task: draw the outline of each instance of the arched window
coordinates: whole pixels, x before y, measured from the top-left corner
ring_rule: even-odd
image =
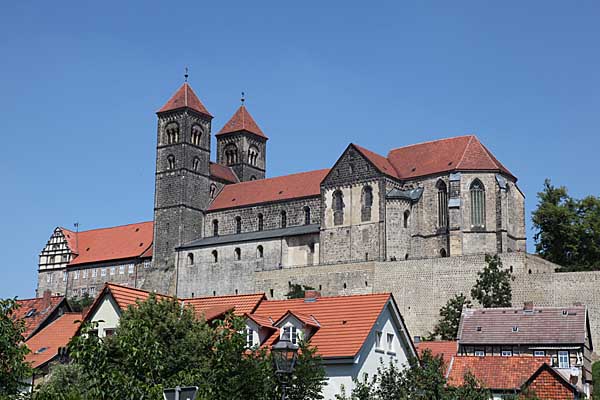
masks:
[[[173,170],[175,167],[175,158],[173,155],[169,155],[167,158],[167,169],[169,170]]]
[[[213,199],[215,197],[217,189],[217,187],[214,183],[210,185],[209,194],[211,199]]]
[[[241,260],[241,249],[239,248],[235,248],[234,253],[235,260]]]
[[[262,231],[264,226],[264,219],[263,214],[259,213],[258,216],[258,231]]]
[[[198,157],[195,157],[193,161],[193,166],[192,164],[193,171],[197,171],[196,172],[199,170],[200,160]]]
[[[252,181],[257,180],[257,177],[255,175],[251,175],[250,180]]]
[[[200,125],[194,124],[191,129],[191,135],[190,139],[192,144],[196,146],[200,146],[201,140],[201,138],[203,131],[202,127]]]
[[[445,248],[441,248],[443,249],[439,249],[441,250],[439,251],[440,257],[447,257],[447,253]]]
[[[213,236],[218,236],[219,232],[219,226],[218,219],[217,221],[216,219],[212,221],[213,231]]]
[[[447,187],[444,181],[439,180],[436,186],[438,191],[438,226],[441,228],[448,228],[448,192]]]
[[[262,245],[258,245],[257,248],[257,258],[262,259],[264,256],[264,250]]]
[[[286,211],[281,211],[281,228],[286,228],[287,226],[287,215]]]
[[[194,263],[194,257],[193,253],[188,253],[187,258],[188,265],[193,265]]]
[[[361,196],[361,221],[371,221],[371,210],[373,202],[373,194],[371,186],[365,186],[362,191]]]
[[[475,179],[470,187],[471,211],[471,223],[472,227],[485,228],[485,189],[483,184],[479,179]]]
[[[227,165],[237,164],[238,160],[238,150],[236,146],[236,145],[231,143],[231,144],[226,145],[224,149],[225,160]]]
[[[174,144],[178,142],[179,140],[179,125],[175,122],[170,122],[172,123],[168,123],[165,127],[166,139],[166,144]]]
[[[306,206],[303,208],[304,214],[304,223],[305,225],[309,225],[311,222],[311,212],[310,207]]]
[[[404,212],[403,219],[403,226],[404,228],[408,228],[410,223],[410,212],[411,211],[407,210]]]
[[[213,250],[212,253],[213,258],[213,262],[216,263],[218,262],[218,254],[217,250]]]
[[[250,146],[249,150],[248,151],[248,163],[253,166],[256,166],[259,154],[259,151],[257,147],[255,146]]]
[[[338,190],[333,193],[333,200],[332,204],[334,216],[334,224],[339,225],[343,224],[344,214],[344,204],[342,191]]]
[[[241,217],[237,216],[236,218],[235,216],[236,230],[236,234],[240,234],[242,230],[242,226]]]

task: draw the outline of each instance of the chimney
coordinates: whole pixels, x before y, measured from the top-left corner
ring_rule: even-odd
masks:
[[[318,298],[322,297],[321,296],[320,292],[316,290],[307,290],[305,291],[304,302],[316,302]]]
[[[523,303],[525,304],[524,305],[523,310],[526,311],[533,311],[533,301],[527,301]]]
[[[43,309],[44,309],[48,308],[51,304],[51,302],[52,292],[49,290],[43,291],[42,304]]]

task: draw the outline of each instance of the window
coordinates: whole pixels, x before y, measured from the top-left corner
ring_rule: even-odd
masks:
[[[187,264],[189,265],[193,265],[194,263],[194,257],[193,253],[188,253],[187,258]]]
[[[178,142],[179,140],[179,127],[177,123],[176,122],[172,122],[168,124],[167,124],[165,128],[166,136],[166,144],[173,144]]]
[[[443,248],[439,250],[440,257],[444,258],[442,257],[447,257],[447,254],[446,249]]]
[[[110,275],[112,275],[110,276],[115,275],[116,269],[115,267],[110,267]]]
[[[119,265],[119,274],[122,275],[125,273],[125,265],[121,265],[120,267]]]
[[[152,266],[152,262],[151,259],[146,259],[148,260],[144,260],[143,267],[146,269],[150,268]]]
[[[262,259],[264,256],[264,250],[262,245],[258,245],[260,246],[257,246],[257,258]]]
[[[74,279],[79,279],[79,277],[80,271],[74,271]]]
[[[49,283],[51,282],[51,275],[50,273],[46,275],[46,282]]]
[[[106,276],[106,270],[107,269],[103,268],[101,270],[101,275],[102,277]]]
[[[403,215],[403,226],[404,228],[408,228],[410,223],[410,211],[408,210],[406,210]]]
[[[92,275],[91,273],[92,278],[96,278],[97,276],[97,269],[93,268],[95,269],[92,269]]]
[[[484,357],[485,355],[485,351],[481,350],[475,350],[474,353],[475,356],[480,357]]]
[[[378,331],[376,333],[376,349],[382,349],[381,342],[382,336],[382,332]]]
[[[362,191],[361,198],[361,221],[371,221],[371,211],[373,200],[373,195],[371,186],[365,186]]]
[[[129,274],[133,274],[134,272],[134,264],[129,264],[128,267],[128,272]]]
[[[235,248],[234,252],[235,260],[241,260],[241,249],[239,248]]]
[[[485,228],[485,190],[483,185],[480,180],[476,179],[471,185],[470,189],[471,209],[471,223],[472,227]]]
[[[519,330],[518,326],[513,326],[512,328],[512,332],[515,333],[519,331]]]
[[[219,226],[218,219],[217,221],[216,219],[212,221],[213,231],[213,236],[218,236]]]
[[[225,146],[224,151],[224,157],[227,165],[230,165],[238,163],[238,152],[237,147],[233,144],[229,144]]]
[[[167,158],[167,169],[169,170],[173,170],[175,167],[175,158],[173,155],[169,155]]]
[[[191,129],[191,135],[190,139],[192,144],[196,146],[200,146],[200,142],[201,136],[203,131],[201,126],[196,124],[194,124]]]
[[[62,261],[64,262],[68,262],[69,256],[70,255],[66,254],[62,256]]]
[[[215,197],[217,189],[217,187],[214,183],[210,185],[209,194],[211,199],[213,199]]]
[[[255,175],[251,175],[250,180],[252,181],[257,180],[257,177]]]
[[[438,192],[438,227],[443,228],[448,228],[448,192],[447,187],[444,181],[440,180],[436,185]]]
[[[242,230],[242,226],[241,217],[237,216],[238,217],[235,217],[236,230],[236,234],[240,234]]]
[[[93,297],[95,296],[96,291],[96,287],[90,287],[89,290],[90,296]]]
[[[287,215],[286,211],[282,211],[281,214],[281,228],[286,228],[287,226]]]
[[[303,208],[304,214],[304,223],[305,225],[309,225],[311,222],[311,212],[310,207],[306,206]]]
[[[200,163],[200,159],[197,157],[196,156],[193,160],[193,164],[192,165],[193,171],[196,171],[196,173],[199,169]]]
[[[394,351],[394,334],[390,333],[388,333],[387,336],[387,351],[391,353],[395,352]]]
[[[264,226],[264,219],[263,214],[258,213],[258,231],[262,231]]]
[[[333,202],[332,204],[334,216],[334,225],[339,225],[343,224],[344,215],[344,204],[342,191],[338,190],[333,193]]]
[[[249,150],[248,151],[248,163],[253,166],[256,166],[259,154],[258,148],[255,146],[250,146]]]
[[[254,347],[255,344],[254,339],[254,330],[248,327],[246,329],[246,346],[247,348],[251,348]]]
[[[558,354],[558,360],[559,368],[569,368],[570,364],[569,359],[569,352],[567,351],[559,351]]]
[[[501,355],[505,357],[508,357],[513,355],[512,351],[510,350],[502,350]]]
[[[282,337],[287,335],[292,344],[297,344],[298,340],[298,329],[294,326],[290,326],[283,327],[283,333]]]
[[[87,279],[88,275],[88,270],[86,269],[87,270],[83,270],[82,273],[82,279]]]
[[[545,351],[543,350],[537,350],[535,351],[534,352],[534,357],[544,357],[545,355]]]
[[[55,261],[55,256],[50,256],[49,259],[49,263],[54,263]]]
[[[213,262],[216,263],[218,262],[218,254],[217,250],[213,250],[212,253],[213,258]]]

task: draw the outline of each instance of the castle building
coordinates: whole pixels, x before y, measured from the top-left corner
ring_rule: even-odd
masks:
[[[237,282],[249,272],[366,261],[392,261],[525,251],[524,197],[517,185],[517,178],[473,135],[454,137],[392,149],[385,157],[355,144],[349,144],[332,167],[266,179],[267,138],[243,103],[215,136],[217,154],[211,158],[212,116],[186,81],[158,112],[154,221],[111,228],[80,232],[57,227],[40,256],[38,290],[77,296],[86,293],[94,294],[107,281],[173,293],[186,297],[216,294],[217,290],[206,285],[206,275],[214,268],[231,276],[230,285],[220,285],[219,294],[249,293],[256,291],[252,285]]]

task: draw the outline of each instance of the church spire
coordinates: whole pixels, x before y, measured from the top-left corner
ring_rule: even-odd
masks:
[[[244,103],[245,101],[244,93],[242,91],[241,103],[242,103],[238,109],[231,118],[216,135],[217,136],[243,131],[251,133],[265,139],[269,139],[262,131],[258,125],[247,110]]]
[[[186,68],[185,82],[161,109],[158,110],[159,113],[170,111],[182,108],[189,108],[212,118],[212,116],[197,96],[187,81],[188,75]]]

